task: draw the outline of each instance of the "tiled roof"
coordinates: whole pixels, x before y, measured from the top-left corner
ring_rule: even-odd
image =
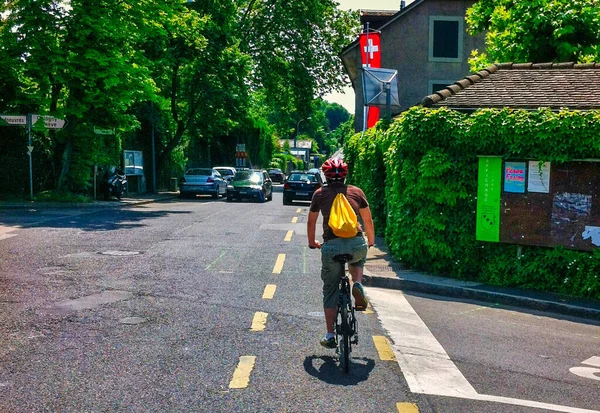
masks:
[[[380,10],[364,9],[360,9],[360,16],[379,16],[388,17],[390,18],[396,14],[399,10]]]
[[[540,107],[548,107],[552,109],[566,108],[583,110],[590,109],[600,109],[600,63],[579,64],[569,63],[526,63],[522,64],[505,63],[493,65],[475,74],[468,76],[437,92],[424,98],[420,105],[430,107],[447,107],[460,110],[507,107],[527,109],[536,109]]]
[[[360,9],[360,21],[363,27],[366,28],[368,22],[370,29],[378,30],[381,26],[386,24],[399,10],[376,10]]]

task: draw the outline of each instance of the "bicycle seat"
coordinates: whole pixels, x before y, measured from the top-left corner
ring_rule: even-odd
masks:
[[[337,262],[343,263],[347,263],[348,262],[352,259],[352,255],[350,254],[338,254],[333,257],[333,260]]]

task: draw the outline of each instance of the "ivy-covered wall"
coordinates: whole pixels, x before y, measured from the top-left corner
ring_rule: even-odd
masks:
[[[496,285],[517,286],[586,297],[600,298],[600,251],[584,252],[565,249],[521,246],[522,254],[518,254],[519,246],[475,241],[475,234],[478,155],[494,155],[506,158],[535,159],[557,164],[578,159],[600,158],[600,111],[568,111],[554,112],[544,109],[534,111],[486,109],[467,114],[449,110],[415,107],[399,116],[389,125],[381,124],[363,134],[357,134],[347,140],[344,151],[350,170],[349,182],[361,187],[365,192],[371,205],[377,233],[384,236],[393,257],[412,268],[458,278],[476,280]]]

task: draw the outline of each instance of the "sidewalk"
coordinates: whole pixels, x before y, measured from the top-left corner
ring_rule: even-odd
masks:
[[[394,262],[387,249],[383,238],[377,236],[375,246],[369,250],[364,272],[365,276],[364,283],[367,286],[396,289],[464,299],[469,299],[519,307],[577,317],[587,318],[600,321],[600,301],[589,299],[581,299],[555,294],[523,289],[491,286],[480,282],[466,281],[426,274],[421,272],[403,269],[400,263]]]
[[[120,201],[113,197],[109,201],[104,201],[101,197],[94,201],[83,203],[56,202],[36,201],[0,201],[0,210],[4,209],[55,208],[95,208],[99,209],[106,208],[124,207],[143,204],[165,200],[177,197],[178,192],[160,192],[156,194],[142,194],[130,197],[122,197]]]

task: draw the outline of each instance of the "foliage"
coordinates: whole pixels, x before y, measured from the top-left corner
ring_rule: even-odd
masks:
[[[346,143],[344,148],[345,160],[349,166],[349,177],[346,182],[359,187],[362,189],[369,200],[376,232],[379,236],[385,234],[386,217],[387,213],[386,208],[386,196],[385,192],[386,176],[385,166],[383,162],[383,156],[381,150],[381,146],[377,144],[375,137],[377,133],[381,133],[379,129],[372,128],[362,133],[353,135]]]
[[[158,178],[167,180],[188,163],[232,163],[235,143],[247,143],[253,164],[267,166],[276,150],[277,139],[290,133],[283,125],[296,125],[297,120],[310,116],[314,97],[342,87],[344,82],[338,53],[349,41],[358,24],[357,14],[338,11],[333,0],[311,0],[307,2],[275,2],[264,0],[212,0],[189,2],[166,0],[162,2],[102,0],[96,2],[43,0],[10,0],[0,7],[0,112],[11,114],[48,114],[68,120],[67,127],[60,131],[34,130],[34,187],[36,191],[50,187],[66,191],[89,192],[93,164],[120,164],[119,151],[125,147],[144,150],[146,171],[150,171],[150,149],[155,143]],[[93,134],[94,127],[116,129],[117,134],[101,137]],[[11,164],[23,154],[20,146],[4,158]],[[10,190],[25,190],[26,176]],[[13,169],[21,178],[24,168]]]
[[[470,62],[473,70],[476,71],[494,62],[591,62],[600,60],[600,0],[542,0],[530,1],[508,0],[478,0],[467,12],[468,33],[473,34],[486,31],[486,54],[477,54]]]
[[[298,116],[296,121],[309,116],[311,103],[314,96],[320,96],[328,92],[341,89],[344,79],[342,64],[338,54],[352,39],[358,28],[357,13],[348,12],[337,9],[335,0],[307,0],[302,2],[262,0],[238,0],[238,6],[241,17],[238,27],[241,49],[250,55],[253,63],[251,81],[254,86],[264,89],[269,105],[282,113],[290,115],[297,111]]]
[[[526,287],[580,296],[600,298],[600,282],[596,276],[600,264],[600,251],[591,252],[524,246],[479,242],[475,240],[475,234],[478,155],[497,155],[507,159],[537,159],[558,164],[576,159],[600,158],[600,145],[597,140],[600,130],[600,111],[567,111],[555,112],[545,109],[536,111],[483,109],[469,115],[443,109],[412,108],[398,117],[388,128],[371,129],[363,135],[354,135],[344,148],[346,158],[350,163],[351,181],[364,187],[377,219],[382,220],[381,211],[385,211],[385,234],[386,242],[395,258],[414,268],[460,278],[475,279],[493,284]],[[385,166],[385,187],[373,180],[373,168],[383,162]],[[380,193],[385,188],[385,197]]]

